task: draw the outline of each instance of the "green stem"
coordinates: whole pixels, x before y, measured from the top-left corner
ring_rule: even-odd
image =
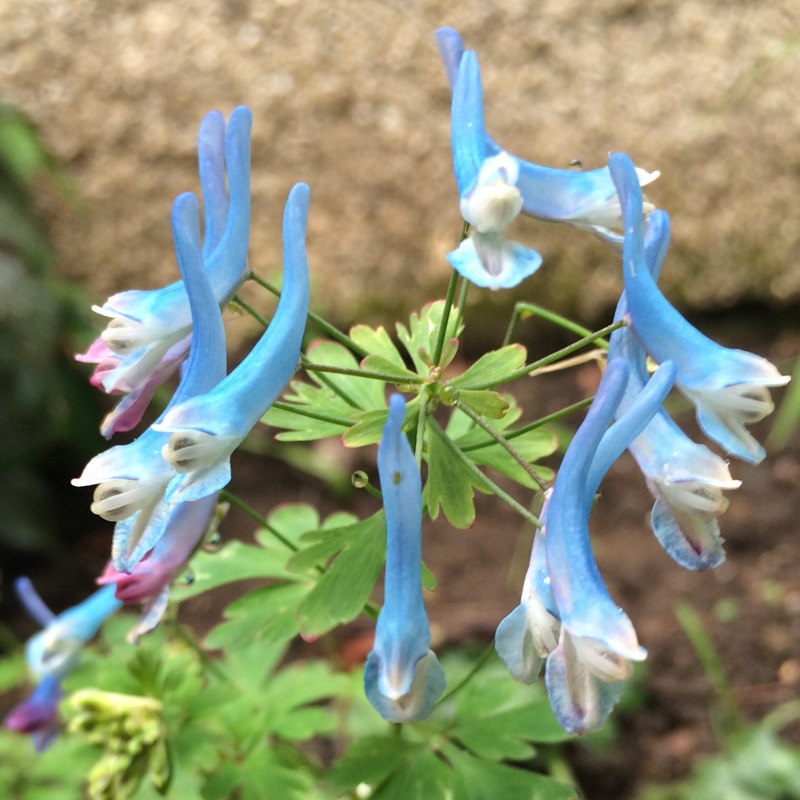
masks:
[[[614,331],[626,325],[624,319],[607,326],[576,342],[531,364],[521,368],[503,377],[484,384],[469,386],[475,390],[492,389],[498,386],[528,375],[533,372],[570,355],[580,349],[608,335]]]
[[[740,712],[732,686],[712,641],[698,614],[692,606],[685,602],[678,602],[673,610],[699,658],[704,671],[717,694],[718,724],[714,725],[716,735],[722,745],[733,735],[739,732],[743,725]]]
[[[318,315],[313,312],[309,311],[307,315],[309,320],[313,322],[332,338],[344,345],[363,358],[368,355],[367,351],[331,324]],[[271,283],[251,271],[250,278],[277,297],[281,298],[281,291]]]
[[[456,400],[456,407],[469,417],[480,427],[490,435],[493,440],[504,448],[525,471],[538,486],[542,489],[548,488],[550,482],[545,480],[523,456],[513,446],[502,434],[487,423],[483,419],[480,415],[460,400]]]
[[[329,423],[339,425],[345,428],[350,428],[353,424],[352,420],[336,417],[307,410],[301,407],[287,404],[279,401],[273,403],[272,407],[288,412]]]
[[[218,678],[226,683],[231,683],[231,679],[205,651],[195,639],[180,625],[176,621],[172,621],[171,624],[172,629],[179,639],[193,651],[197,654],[206,669]]]
[[[371,371],[360,369],[318,364],[308,361],[305,357],[301,357],[303,368],[307,371],[331,373],[383,381],[384,382],[399,384],[421,384],[426,382],[430,379],[416,375],[403,376],[401,377],[396,374]]]
[[[590,406],[593,401],[594,397],[589,397],[567,407],[505,434],[506,440],[511,440],[528,432],[542,427],[550,423],[558,420],[570,414]],[[461,448],[464,453],[483,448],[494,444],[494,440],[488,439],[483,441],[464,446]]]
[[[440,705],[453,696],[467,685],[483,667],[487,663],[494,652],[494,643],[488,645],[476,661],[466,676],[441,696],[435,705]]]
[[[240,510],[269,532],[275,538],[283,544],[286,548],[295,553],[299,551],[299,548],[268,523],[266,519],[246,503],[242,500],[228,491],[224,489],[220,491],[220,498],[228,502]]]
[[[459,277],[458,273],[453,270],[451,274],[446,296],[438,335],[433,356],[433,363],[438,366],[440,363],[446,337],[448,325],[457,283]]]
[[[234,294],[231,300],[243,309],[266,329],[269,325],[269,321],[258,312],[246,301],[238,294]]]
[[[487,477],[461,450],[450,438],[437,422],[432,418],[428,418],[428,424],[445,445],[459,460],[475,479],[492,491],[499,499],[507,504],[525,519],[537,528],[541,528],[542,524],[539,519]]]
[[[574,322],[563,316],[535,304],[524,302],[517,302],[515,306],[506,336],[503,342],[503,346],[509,344],[518,323],[524,314],[540,317],[583,337],[591,335],[591,330]],[[608,342],[604,340],[596,342],[604,349],[608,349]]]
[[[422,464],[422,457],[424,441],[424,434],[425,420],[427,415],[428,397],[428,387],[423,387],[419,393],[419,405],[417,421],[417,427],[415,443],[415,459],[418,466]]]

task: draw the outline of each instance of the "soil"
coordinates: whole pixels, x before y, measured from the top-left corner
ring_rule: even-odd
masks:
[[[732,462],[731,471],[744,485],[729,495],[730,506],[720,520],[728,558],[717,570],[694,574],[675,565],[660,548],[649,530],[648,517],[652,501],[634,462],[626,455],[616,463],[604,482],[590,523],[596,558],[613,598],[628,612],[649,655],[642,679],[633,690],[638,700],[636,709],[618,709],[613,716],[619,735],[608,749],[570,745],[567,756],[589,800],[625,800],[636,797],[645,784],[669,782],[687,776],[695,764],[718,749],[709,714],[715,693],[675,615],[675,604],[686,601],[698,612],[711,635],[745,718],[754,722],[779,705],[797,697],[800,680],[800,552],[797,525],[800,508],[800,435],[794,434],[783,449],[756,467]],[[436,648],[444,649],[467,641],[490,642],[498,622],[517,604],[531,537],[513,511],[490,496],[477,496],[478,519],[469,530],[454,530],[442,519],[425,524],[424,558],[440,583],[426,598]],[[311,502],[325,513],[339,507],[323,484],[283,464],[240,452],[234,457],[234,491],[263,512],[282,502]],[[109,528],[92,523],[81,530],[70,550],[71,570],[56,569],[53,564],[23,565],[54,607],[64,607],[85,595],[108,553]],[[528,419],[540,416],[587,395],[598,377],[596,367],[590,364],[569,372],[544,377],[515,386]],[[789,372],[786,357],[800,352],[800,334],[762,317],[745,327],[718,325],[722,341],[767,355]],[[185,603],[181,620],[208,629],[230,597],[218,593]],[[356,659],[369,648],[369,624],[347,626],[341,646],[345,658]],[[232,511],[224,523],[224,537],[248,536],[254,525],[239,512]],[[31,627],[19,617],[19,608],[9,608],[4,615],[18,635],[28,635]],[[357,492],[351,503],[354,512],[371,513],[375,500]],[[703,441],[689,412],[676,417],[692,438]],[[762,442],[770,427],[769,420],[751,428]],[[800,724],[784,731],[790,740],[800,744]],[[347,460],[347,470],[363,465]]]

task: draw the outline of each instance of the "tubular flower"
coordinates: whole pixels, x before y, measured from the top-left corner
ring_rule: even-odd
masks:
[[[384,604],[378,619],[374,647],[367,659],[364,676],[365,695],[383,718],[392,722],[411,722],[425,719],[444,690],[446,682],[442,668],[430,647],[430,631],[423,603],[421,579],[421,532],[422,506],[420,473],[411,448],[402,430],[405,413],[405,401],[399,394],[390,398],[388,417],[378,451],[378,469],[386,516],[387,534]]]
[[[529,567],[524,581],[520,605],[499,624],[495,639],[496,649],[514,678],[522,683],[532,683],[538,676],[545,658],[551,673],[551,700],[564,728],[575,731],[599,727],[615,703],[623,686],[609,688],[596,667],[594,673],[587,667],[598,644],[579,641],[576,649],[574,638],[561,628],[561,612],[554,596],[546,554],[549,508],[553,490],[546,494],[541,517],[542,527],[535,535]],[[591,457],[582,498],[566,498],[561,492],[560,501],[576,504],[586,501],[590,505],[604,474],[629,443],[643,430],[662,403],[674,381],[674,365],[668,363],[661,367],[618,421],[604,432]],[[588,548],[588,532],[575,528],[571,535],[577,539],[576,545]],[[608,380],[615,380],[613,372],[626,372],[624,360],[616,359]],[[599,593],[596,585],[585,602],[592,604]],[[568,567],[562,563],[558,565],[562,575]],[[592,564],[590,551],[582,557]],[[551,655],[559,664],[549,667]],[[597,431],[602,432],[602,418]]]
[[[545,543],[547,567],[552,593],[561,623],[558,645],[547,657],[545,680],[551,704],[561,724],[568,732],[579,733],[599,728],[618,699],[632,670],[631,662],[643,660],[647,653],[639,644],[630,620],[609,596],[592,555],[588,531],[589,512],[597,488],[608,467],[646,425],[662,402],[674,379],[674,366],[668,365],[653,380],[648,395],[613,426],[608,428],[627,384],[628,368],[624,359],[613,359],[608,365],[595,399],[584,421],[569,446],[557,475],[548,507]]]
[[[473,230],[457,249],[447,255],[452,266],[463,276],[478,286],[495,289],[512,287],[537,270],[541,263],[541,256],[535,251],[505,240],[502,234],[522,209],[522,197],[516,185],[519,169],[514,159],[503,151],[487,159],[483,114],[482,88],[477,57],[473,51],[467,51],[461,60],[453,93],[451,118],[454,170],[461,199],[460,204],[462,216]]]
[[[102,307],[93,307],[97,313],[111,318],[105,331],[78,360],[98,363],[91,381],[108,393],[128,395],[104,422],[102,432],[107,439],[116,432],[132,429],[138,422],[155,388],[169,376],[187,355],[192,327],[191,310],[183,280],[157,290],[128,291],[111,296]],[[224,118],[217,112],[209,112],[201,123],[198,135],[198,159],[205,217],[205,236],[203,258],[217,305],[226,305],[246,277],[250,211],[249,178],[251,112],[243,106],[233,110],[226,129]]]
[[[58,734],[58,705],[63,695],[60,678],[53,676],[47,676],[38,683],[28,697],[12,709],[3,722],[4,727],[15,732],[32,735],[35,750],[40,753],[49,746]]]
[[[115,537],[115,562],[123,563],[138,544],[139,558],[152,547],[162,533],[169,515],[167,509],[158,509],[166,488],[175,473],[171,465],[163,460],[161,453],[170,436],[151,427],[132,443],[111,448],[95,457],[88,463],[80,477],[71,482],[77,486],[98,484],[91,509],[95,513],[120,525]],[[197,199],[187,192],[177,197],[173,206],[172,221],[178,263],[184,279],[194,322],[193,346],[176,393],[161,418],[175,405],[216,385],[226,373],[225,337],[219,307],[211,289],[201,255]],[[126,570],[134,565],[126,562]]]
[[[290,192],[285,209],[283,228],[284,266],[283,290],[277,309],[267,331],[241,364],[216,386],[205,394],[171,406],[153,429],[169,435],[162,452],[165,460],[179,473],[170,485],[166,499],[170,502],[196,499],[221,489],[230,479],[230,455],[281,393],[296,369],[299,360],[309,301],[309,281],[305,242],[309,197],[309,188],[304,184],[296,184]]]
[[[96,582],[100,585],[115,584],[115,598],[125,603],[144,603],[140,619],[128,636],[129,641],[135,642],[159,623],[167,606],[171,583],[184,567],[202,539],[216,506],[217,496],[212,495],[191,503],[179,503],[167,510],[168,517],[164,531],[150,552],[142,558],[134,556],[130,559],[133,565],[130,573],[120,572],[110,562]]]
[[[77,665],[83,646],[91,640],[105,620],[118,610],[122,604],[114,595],[114,586],[103,587],[81,603],[56,616],[44,604],[27,578],[16,580],[15,587],[17,593],[30,615],[42,626],[43,630],[31,637],[26,644],[26,658],[28,666],[35,677],[40,680],[49,677],[62,679]]]
[[[705,434],[734,456],[753,463],[762,461],[766,452],[744,426],[761,420],[775,408],[768,387],[785,385],[791,378],[781,375],[769,361],[751,353],[723,347],[705,336],[686,321],[661,293],[647,264],[645,253],[641,190],[636,179],[633,164],[625,154],[615,152],[609,159],[609,167],[621,199],[625,226],[623,269],[628,310],[633,330],[647,352],[656,362],[672,359],[677,367],[677,385],[695,405],[698,424]],[[660,229],[666,246],[669,236],[669,218],[665,211],[657,210],[649,216],[648,225]]]
[[[717,517],[727,508],[728,502],[722,491],[739,488],[741,481],[733,480],[726,462],[706,447],[690,440],[661,407],[640,435],[632,441],[628,449],[638,464],[655,499],[651,517],[652,528],[662,547],[676,562],[689,569],[700,570],[718,566],[725,558]],[[628,359],[630,366],[628,385],[619,407],[619,412],[624,412],[639,394],[647,381],[645,353],[630,329],[626,327],[612,333],[608,357],[622,356]],[[624,293],[617,308],[617,318],[622,318],[627,310]]]
[[[563,170],[538,165],[512,156],[508,156],[516,165],[516,170],[509,170],[515,177],[514,184],[521,196],[521,212],[529,216],[553,222],[563,222],[592,233],[617,248],[621,248],[622,239],[614,230],[622,230],[622,215],[614,184],[607,168],[588,171]],[[443,27],[436,32],[436,39],[452,91],[455,91],[464,49],[460,35],[453,28]],[[504,151],[484,130],[481,117],[480,130],[484,136],[486,156],[491,159]],[[648,185],[661,174],[637,169],[636,173],[641,186]],[[645,204],[645,213],[653,209],[653,205]]]

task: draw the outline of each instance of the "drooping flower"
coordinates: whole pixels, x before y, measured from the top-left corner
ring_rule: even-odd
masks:
[[[26,660],[31,673],[39,680],[49,677],[64,678],[78,663],[83,646],[91,640],[105,620],[118,610],[123,603],[114,596],[115,586],[103,587],[81,603],[56,616],[44,604],[27,578],[20,578],[14,583],[17,593],[30,615],[41,624],[43,629],[30,638],[26,644]]]
[[[453,93],[451,120],[454,169],[459,192],[462,215],[472,228],[470,235],[447,258],[456,270],[475,285],[492,289],[511,288],[538,269],[541,263],[541,255],[519,244],[507,241],[502,234],[522,209],[522,197],[516,185],[519,169],[514,159],[505,152],[486,158],[486,139],[483,120],[483,105],[481,81],[477,57],[473,51],[466,51],[461,61]]]
[[[296,184],[290,192],[285,209],[283,229],[284,271],[282,294],[275,314],[266,332],[240,365],[208,392],[180,403],[174,403],[153,428],[170,436],[162,451],[165,458],[178,474],[167,491],[167,501],[193,500],[221,489],[230,479],[230,455],[282,392],[298,365],[309,303],[309,279],[305,243],[309,198],[309,188],[304,184]]]
[[[644,660],[646,655],[626,614],[612,600],[603,582],[592,554],[588,530],[589,515],[595,492],[608,466],[651,419],[674,379],[673,367],[669,364],[649,402],[638,404],[637,417],[622,417],[613,427],[609,427],[627,384],[628,368],[625,360],[616,358],[609,362],[592,406],[569,446],[557,474],[547,512],[545,543],[547,567],[552,593],[561,623],[558,645],[547,657],[545,680],[551,704],[561,725],[569,732],[580,733],[600,727],[621,695],[625,682],[632,672],[632,662]]]
[[[96,582],[100,585],[115,584],[115,598],[126,603],[144,603],[139,621],[128,635],[128,640],[134,643],[158,624],[166,610],[172,581],[183,569],[202,539],[216,506],[217,496],[212,495],[190,503],[179,503],[167,509],[168,517],[163,534],[158,539],[154,547],[142,558],[138,556],[138,547],[127,561],[133,564],[130,573],[118,571],[111,561]]]
[[[553,592],[546,552],[548,525],[548,510],[552,495],[552,489],[546,493],[544,506],[540,518],[543,526],[535,535],[529,567],[524,581],[520,604],[499,624],[495,639],[496,649],[514,678],[522,683],[532,683],[539,675],[543,661],[561,645],[555,659],[563,659],[566,649],[570,652],[569,663],[560,666],[568,671],[570,681],[578,674],[585,688],[562,687],[558,678],[552,678],[554,705],[560,709],[559,718],[563,725],[572,730],[585,730],[600,726],[618,697],[621,686],[612,691],[602,686],[603,677],[591,672],[585,665],[585,654],[575,652],[574,643],[564,644],[569,631],[562,636],[560,611]],[[562,491],[557,502],[577,504],[591,502],[604,474],[634,438],[641,433],[663,402],[674,381],[675,374],[674,365],[667,363],[660,368],[614,425],[603,432],[603,419],[597,423],[602,436],[593,453],[587,451],[589,462],[581,497],[572,497]],[[576,538],[575,547],[588,548],[588,530],[577,527],[569,534]],[[615,358],[611,370],[625,372],[624,361]],[[598,393],[601,398],[609,385],[606,378],[603,387]],[[587,556],[584,551],[584,561],[593,564],[590,550]],[[586,587],[590,593],[599,591],[595,585]],[[570,567],[562,562],[557,565],[561,571]]]
[[[515,176],[514,185],[521,195],[521,212],[529,216],[548,221],[563,222],[590,232],[617,248],[621,248],[622,239],[615,231],[622,229],[622,215],[615,187],[607,168],[587,171],[564,170],[543,166],[509,155],[517,169],[509,168],[509,173]],[[452,91],[455,91],[460,66],[465,50],[460,36],[454,28],[444,27],[436,31],[436,39]],[[505,152],[483,129],[482,116],[480,128],[484,135],[486,157],[491,158]],[[636,172],[641,186],[649,184],[659,176],[659,172],[650,173],[637,168]],[[653,206],[646,203],[645,212],[652,210]]]
[[[640,435],[632,441],[628,449],[638,464],[655,499],[651,517],[651,526],[662,547],[676,562],[689,569],[700,570],[718,566],[725,558],[717,517],[729,504],[722,491],[739,488],[741,481],[733,480],[726,462],[706,447],[692,441],[661,407]],[[647,380],[646,357],[641,345],[627,326],[612,333],[609,350],[609,358],[620,356],[628,359],[630,366],[628,385],[619,406],[619,412],[623,413],[640,393]],[[617,309],[617,318],[623,318],[627,309],[624,292]],[[656,229],[649,226],[648,233]]]
[[[387,534],[384,603],[377,622],[375,644],[367,659],[364,676],[365,693],[370,702],[385,720],[396,722],[411,722],[426,719],[445,687],[444,672],[430,646],[430,631],[422,597],[421,572],[421,523],[422,519],[421,478],[414,455],[402,429],[405,415],[405,402],[401,395],[392,395],[389,404],[389,413],[378,452],[378,468],[386,518]]]
[[[93,307],[96,312],[111,319],[105,331],[78,360],[98,364],[91,381],[108,393],[128,395],[103,423],[102,432],[107,439],[114,433],[135,427],[156,387],[168,377],[187,356],[192,328],[191,310],[182,280],[161,289],[123,292],[110,297],[102,307]],[[210,112],[202,121],[198,135],[198,157],[205,218],[204,260],[217,304],[226,305],[246,277],[250,211],[249,178],[251,112],[245,107],[238,107],[232,113],[226,129],[224,118],[217,112]]]
[[[57,735],[59,730],[58,705],[63,695],[60,678],[56,676],[45,676],[34,688],[29,696],[13,708],[6,717],[3,724],[9,730],[24,734],[31,734],[36,752],[42,752],[51,744]]]
[[[132,443],[111,448],[89,461],[80,477],[71,482],[77,486],[97,484],[91,511],[118,523],[119,528],[115,536],[114,564],[123,569],[132,569],[131,557],[134,551],[139,558],[155,545],[169,518],[169,510],[160,506],[166,487],[175,474],[174,468],[162,458],[162,450],[170,436],[151,427]],[[226,373],[225,337],[218,303],[214,295],[202,260],[197,199],[191,193],[177,196],[173,206],[172,223],[178,263],[183,276],[194,323],[193,342],[190,355],[177,390],[161,419],[174,406],[215,386]]]
[[[733,455],[752,463],[762,461],[766,452],[744,426],[764,419],[774,408],[768,388],[785,385],[791,378],[783,375],[766,359],[744,351],[721,346],[698,331],[671,305],[660,291],[648,266],[645,254],[641,190],[631,160],[624,153],[615,153],[609,157],[609,168],[621,200],[625,225],[623,268],[627,306],[633,330],[647,352],[656,362],[672,359],[677,367],[677,385],[695,405],[698,424],[705,434]],[[669,217],[660,208],[649,216],[647,225],[660,227],[665,247],[669,237]]]

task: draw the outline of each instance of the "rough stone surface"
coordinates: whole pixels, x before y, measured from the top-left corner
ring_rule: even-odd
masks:
[[[119,289],[154,287],[177,277],[169,225],[170,202],[178,192],[197,189],[194,135],[204,112],[247,104],[254,113],[252,266],[274,276],[280,262],[280,221],[284,199],[293,182],[304,179],[313,189],[309,239],[316,308],[338,320],[411,308],[444,286],[450,270],[443,256],[459,240],[460,220],[449,152],[449,94],[432,35],[437,26],[453,24],[479,56],[484,77],[487,124],[496,139],[517,155],[557,167],[578,158],[586,169],[604,165],[608,150],[626,150],[641,167],[663,171],[647,195],[673,217],[673,243],[662,278],[666,291],[680,303],[712,309],[753,297],[771,304],[800,298],[800,98],[798,37],[800,6],[792,0],[758,3],[747,0],[574,0],[441,2],[350,0],[337,6],[318,0],[4,0],[0,9],[0,77],[4,97],[29,113],[84,195],[89,213],[54,209],[62,273],[86,284],[96,301]],[[587,318],[613,305],[621,284],[617,259],[593,238],[563,226],[524,221],[515,223],[511,235],[542,251],[546,265],[513,296],[549,302]],[[508,293],[487,298],[490,307],[508,302]]]

